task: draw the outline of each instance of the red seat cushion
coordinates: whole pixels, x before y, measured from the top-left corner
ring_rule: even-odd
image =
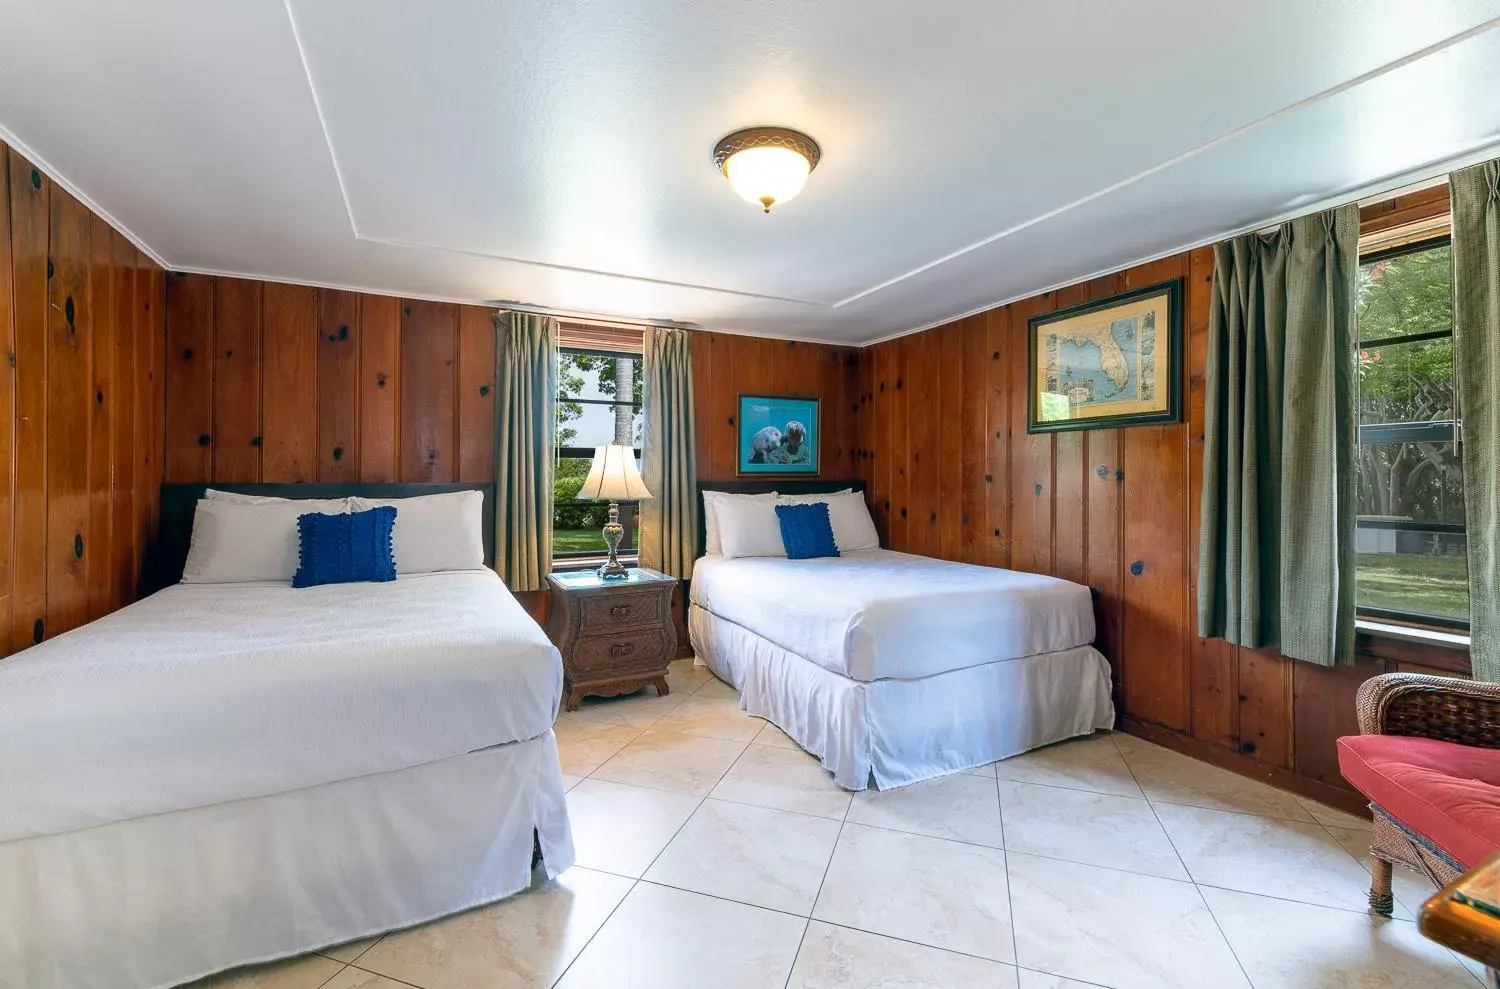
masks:
[[[1467,868],[1476,865],[1500,846],[1500,751],[1417,737],[1393,735],[1342,736],[1337,743],[1342,776],[1394,818],[1431,841]]]

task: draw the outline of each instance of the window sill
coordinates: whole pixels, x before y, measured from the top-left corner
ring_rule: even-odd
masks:
[[[571,572],[598,568],[608,561],[607,555],[601,555],[594,557],[570,557],[552,560],[551,572]],[[638,558],[635,554],[623,555],[618,556],[620,562],[628,567],[639,567]]]
[[[1465,633],[1396,624],[1369,619],[1357,619],[1355,649],[1360,657],[1393,662],[1401,666],[1414,666],[1468,677],[1471,673],[1469,655],[1470,637]]]

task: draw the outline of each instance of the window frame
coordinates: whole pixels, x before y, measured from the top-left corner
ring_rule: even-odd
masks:
[[[634,545],[638,526],[639,502],[620,502],[619,507],[620,522],[624,530],[619,556],[623,562],[632,563],[638,560],[638,547]],[[558,359],[567,354],[571,354],[633,360],[639,366],[644,356],[640,353],[587,347],[563,345],[557,348]],[[552,559],[564,569],[571,565],[582,566],[607,555],[607,550],[603,547],[601,534],[601,549],[596,551],[574,551],[559,553],[556,548],[555,535],[551,549]],[[594,455],[594,446],[557,446],[554,451],[554,464],[561,459],[579,459],[591,461]],[[629,405],[634,413],[640,412],[644,404],[605,399],[569,398],[570,403],[611,407]],[[574,499],[560,504],[595,504],[595,502]],[[637,446],[632,447],[636,460],[641,459],[642,449]],[[559,380],[559,392],[554,395],[554,401],[561,402]]]
[[[1409,422],[1357,424],[1356,446],[1390,443],[1460,443],[1462,434],[1461,417],[1455,393],[1455,419]],[[1471,629],[1469,620],[1382,608],[1356,605],[1356,618],[1397,623],[1413,627],[1467,632]],[[1451,231],[1368,252],[1360,251],[1356,264],[1360,267],[1444,247],[1451,247]],[[1414,532],[1437,535],[1467,535],[1467,524],[1385,520],[1361,521],[1356,514],[1355,530]],[[1354,345],[1356,357],[1360,351],[1382,347],[1454,338],[1454,327],[1450,321],[1449,329],[1365,340],[1357,337]],[[1356,564],[1355,584],[1357,594],[1358,576]]]

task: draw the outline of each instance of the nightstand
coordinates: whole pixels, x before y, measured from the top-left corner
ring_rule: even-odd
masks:
[[[669,692],[665,677],[676,650],[677,636],[671,613],[671,597],[678,580],[650,569],[631,568],[626,579],[604,581],[593,570],[548,574],[552,603],[546,632],[562,654],[565,674],[565,710],[576,711],[583,695],[614,696],[632,692],[652,684],[663,697]]]

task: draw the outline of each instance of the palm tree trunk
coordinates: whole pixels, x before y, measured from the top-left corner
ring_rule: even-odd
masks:
[[[617,358],[615,362],[615,399],[626,404],[614,406],[614,443],[632,447],[632,426],[634,414],[631,403],[634,388],[633,373],[634,363],[633,359]]]

